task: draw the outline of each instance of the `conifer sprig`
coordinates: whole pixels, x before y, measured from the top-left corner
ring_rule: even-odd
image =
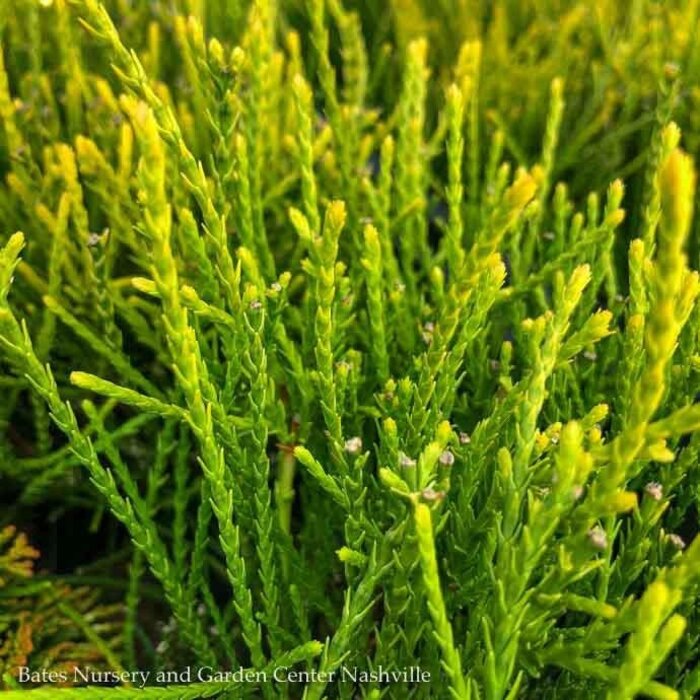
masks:
[[[0,594],[0,684],[11,696],[92,697],[436,698],[688,698],[700,692],[697,647],[700,322],[694,154],[700,145],[698,3],[596,3],[595,12],[577,2],[489,3],[258,0],[133,3],[118,0],[20,0],[0,4],[0,257]],[[20,682],[19,668],[65,668],[85,657],[108,667],[257,672],[256,681],[71,688]],[[11,528],[55,522],[59,532],[88,531],[71,542],[73,572],[46,555],[41,572],[29,577],[35,553]],[[280,670],[302,673],[299,683],[279,681]],[[415,667],[427,681],[404,681],[402,673]]]

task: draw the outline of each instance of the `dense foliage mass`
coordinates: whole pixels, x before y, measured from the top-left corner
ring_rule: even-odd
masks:
[[[258,0],[6,0],[0,4],[0,481],[0,671],[7,698],[196,698],[205,697],[425,699],[692,698],[700,694],[699,531],[700,321],[694,154],[700,146],[700,3],[694,1]],[[167,685],[154,672],[210,669]],[[131,683],[119,690],[96,684],[124,673]],[[275,669],[298,673],[299,682],[276,682]],[[146,690],[128,673],[153,670]],[[87,667],[105,675],[78,689]]]

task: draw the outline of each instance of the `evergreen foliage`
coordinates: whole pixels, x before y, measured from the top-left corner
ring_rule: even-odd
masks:
[[[434,699],[693,698],[700,694],[700,536],[700,405],[700,279],[695,166],[700,140],[700,2],[668,1],[271,0],[7,0],[0,5],[0,434],[0,671],[7,698],[303,698]],[[20,666],[68,671],[88,665],[109,671],[197,668],[267,672],[286,667],[308,674],[300,684],[216,679],[177,685],[64,687],[20,682]],[[63,527],[76,519],[101,540],[99,553],[86,548],[73,573],[58,572],[29,545],[51,521]],[[428,683],[389,683],[375,674],[416,667],[431,675]],[[355,685],[343,671],[371,674]]]

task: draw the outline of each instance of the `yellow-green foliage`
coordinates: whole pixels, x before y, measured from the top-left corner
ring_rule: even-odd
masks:
[[[122,668],[119,660],[120,630],[120,605],[98,605],[96,592],[84,586],[75,588],[60,582],[34,577],[34,563],[40,553],[30,545],[25,533],[17,533],[15,526],[6,526],[0,533],[0,594],[4,603],[0,615],[0,671],[8,680],[16,675],[19,667],[44,669],[51,674],[72,676],[73,668],[91,665],[102,670]]]
[[[85,528],[64,562],[48,558],[39,576],[30,576],[37,553],[13,528],[0,530],[0,669],[8,698],[208,697],[424,699],[695,698],[700,692],[698,589],[700,582],[700,437],[700,327],[695,165],[700,139],[700,5],[697,1],[257,0],[4,0],[0,13],[0,526]],[[226,678],[167,687],[151,675],[148,688],[68,688],[20,682],[20,666],[69,671],[76,665],[108,670],[251,669],[261,673],[253,683]],[[276,683],[272,672],[283,667],[307,672],[300,683]],[[400,673],[413,665],[429,676],[428,682],[408,684]]]

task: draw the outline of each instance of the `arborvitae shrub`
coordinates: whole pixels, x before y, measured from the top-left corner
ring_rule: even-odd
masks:
[[[0,667],[8,699],[22,692],[38,698],[460,698],[693,698],[700,694],[698,501],[700,326],[694,154],[700,144],[698,2],[517,2],[294,0],[110,0],[5,0],[0,6],[0,387],[0,487]],[[148,671],[148,688],[77,687],[87,667],[104,672]],[[23,677],[25,671],[65,671],[66,679]],[[279,683],[274,669],[298,673],[299,682]]]

